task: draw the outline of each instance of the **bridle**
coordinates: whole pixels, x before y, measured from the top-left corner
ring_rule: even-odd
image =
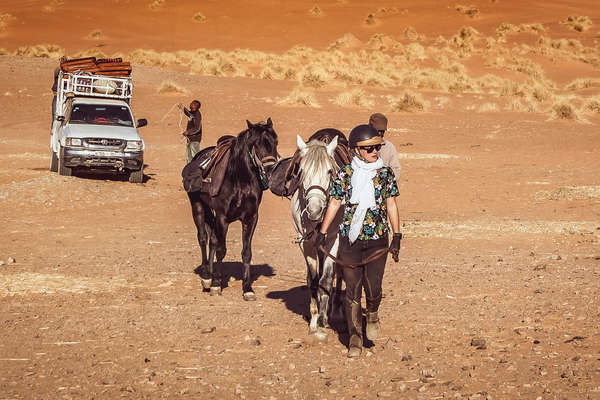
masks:
[[[269,155],[261,157],[258,157],[256,153],[255,146],[251,146],[253,147],[248,151],[248,155],[252,163],[257,169],[259,182],[263,190],[265,190],[269,188],[268,180],[266,176],[265,167],[270,167],[276,164],[279,158]]]

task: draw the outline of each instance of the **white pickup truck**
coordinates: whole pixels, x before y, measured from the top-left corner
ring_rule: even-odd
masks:
[[[138,132],[137,128],[147,125],[147,121],[143,118],[135,122],[130,106],[133,86],[131,77],[115,77],[96,75],[86,72],[65,73],[61,71],[58,76],[56,98],[50,143],[51,157],[50,170],[69,177],[75,169],[86,169],[91,171],[103,169],[128,174],[130,182],[139,183],[143,182],[143,155],[145,144]]]

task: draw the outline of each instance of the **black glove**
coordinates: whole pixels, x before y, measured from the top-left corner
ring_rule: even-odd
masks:
[[[392,241],[389,247],[389,251],[392,255],[393,260],[396,262],[400,261],[399,260],[400,243],[402,238],[402,233],[395,233],[394,232]]]
[[[320,232],[318,230],[315,236],[315,247],[319,252],[319,248],[320,246],[325,244],[326,235],[325,234]]]

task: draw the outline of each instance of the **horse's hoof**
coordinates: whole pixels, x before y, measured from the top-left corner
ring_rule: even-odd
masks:
[[[314,334],[315,338],[317,342],[323,344],[327,343],[328,339],[328,334],[325,328],[319,328]]]
[[[210,287],[210,295],[213,296],[220,296],[222,293],[222,289],[219,287]]]
[[[211,289],[212,281],[212,279],[207,279],[201,278],[201,282],[203,289],[207,290]]]
[[[246,301],[256,301],[256,296],[254,292],[244,292],[243,295],[243,299]]]

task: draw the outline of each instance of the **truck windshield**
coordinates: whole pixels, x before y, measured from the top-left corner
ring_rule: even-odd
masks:
[[[112,125],[133,127],[133,123],[131,115],[127,107],[116,105],[104,105],[82,104],[75,104],[72,108],[69,120],[70,123],[92,124],[99,125]]]

